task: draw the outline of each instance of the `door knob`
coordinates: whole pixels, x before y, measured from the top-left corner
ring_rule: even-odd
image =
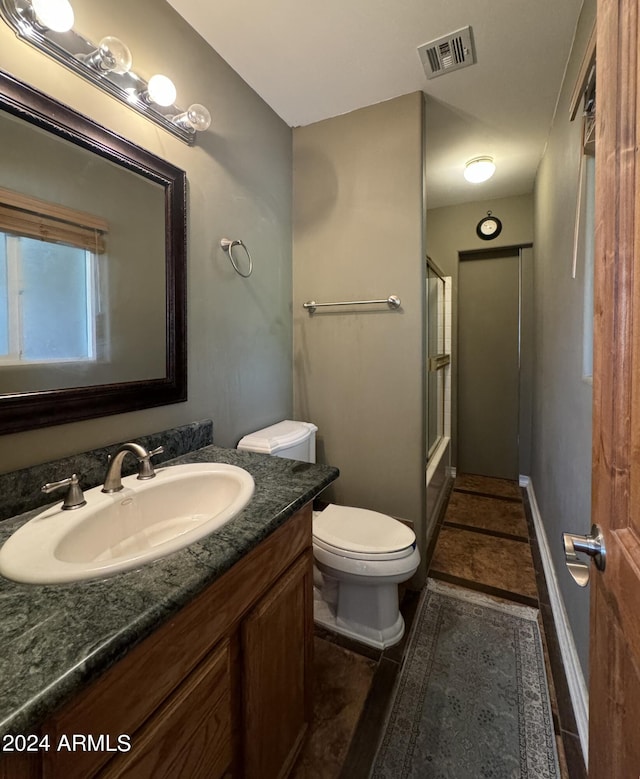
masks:
[[[566,564],[572,577],[579,586],[585,587],[589,580],[590,567],[588,562],[584,562],[577,554],[581,553],[593,557],[596,567],[601,571],[605,571],[606,557],[606,551],[603,536],[600,527],[594,524],[589,535],[576,535],[568,533],[562,533]]]

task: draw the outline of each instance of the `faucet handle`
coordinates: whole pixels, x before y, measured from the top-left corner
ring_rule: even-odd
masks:
[[[41,487],[41,491],[48,494],[58,489],[65,487],[69,488],[64,499],[61,510],[71,510],[79,508],[87,504],[79,484],[78,475],[74,474],[71,477],[55,482],[45,484]]]
[[[139,480],[145,480],[154,478],[156,474],[150,460],[154,456],[164,452],[164,446],[160,446],[155,449],[148,451],[147,455],[139,459],[139,470],[137,478]]]

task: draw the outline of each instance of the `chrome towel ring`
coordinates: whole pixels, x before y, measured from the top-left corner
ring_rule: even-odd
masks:
[[[251,255],[247,247],[242,240],[232,240],[224,238],[220,240],[220,245],[223,250],[228,253],[229,258],[234,269],[240,276],[247,278],[252,274],[253,266]],[[243,248],[249,260],[249,268],[247,273],[243,273],[238,266],[236,260],[233,255],[233,247],[239,246]]]

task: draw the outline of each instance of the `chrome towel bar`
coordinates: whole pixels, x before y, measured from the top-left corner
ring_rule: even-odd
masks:
[[[401,301],[399,297],[395,295],[390,295],[388,298],[380,300],[368,300],[352,301],[334,302],[318,303],[314,301],[310,301],[303,303],[303,308],[307,309],[311,314],[315,312],[316,308],[330,306],[348,306],[357,305],[380,304],[386,303],[392,309],[398,309],[401,305]]]

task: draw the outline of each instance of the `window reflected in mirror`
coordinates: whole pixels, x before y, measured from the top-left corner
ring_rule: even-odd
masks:
[[[87,250],[30,238],[0,233],[0,365],[17,365],[21,363],[88,361],[97,360],[98,320],[102,308],[99,292],[97,255]]]
[[[0,188],[0,366],[42,363],[63,363],[71,361],[93,361],[107,354],[108,334],[99,318],[106,309],[106,290],[101,289],[98,258],[106,254],[108,226],[104,219],[4,188]]]

